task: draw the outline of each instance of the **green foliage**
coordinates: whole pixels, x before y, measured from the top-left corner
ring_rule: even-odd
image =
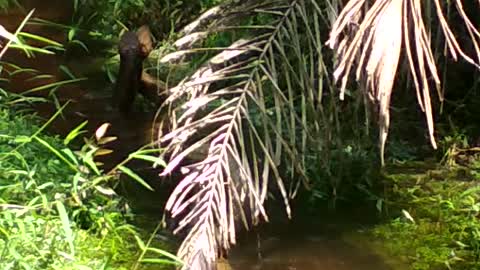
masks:
[[[97,156],[112,152],[101,147],[116,138],[104,136],[108,126],[104,125],[96,132],[94,137],[84,140],[83,146],[79,147],[78,142],[86,133],[83,129],[85,122],[73,130],[63,139],[44,135],[44,130],[62,111],[68,103],[62,106],[54,116],[41,127],[35,124],[40,122],[29,109],[29,103],[41,101],[45,103],[45,98],[33,98],[15,94],[10,94],[2,90],[0,100],[0,248],[0,269],[128,269],[135,263],[138,270],[141,257],[137,259],[138,246],[135,239],[142,237],[130,223],[131,214],[127,212],[128,206],[115,192],[112,188],[118,181],[115,170],[105,174],[95,160]],[[153,156],[151,151],[141,150],[134,153],[118,167],[129,171],[134,180],[148,185],[125,165],[130,159],[140,159],[162,164],[158,157]],[[20,73],[32,74],[32,79],[47,77],[36,70],[26,69],[7,63],[2,63],[8,76],[13,76]],[[71,79],[29,89],[24,93],[35,93],[48,90],[51,97],[60,86],[69,83],[75,83],[83,79]],[[140,249],[145,252],[152,248],[148,245],[144,245]],[[149,263],[173,263],[168,259]]]
[[[374,151],[368,149],[368,145],[353,141],[338,141],[339,145],[332,145],[332,148],[324,151],[329,151],[328,156],[325,156],[325,152],[310,153],[306,162],[308,165],[308,171],[312,184],[312,193],[310,199],[310,207],[315,208],[324,202],[329,201],[335,204],[336,200],[347,201],[363,200],[370,195],[377,183],[377,177],[375,173],[378,168],[378,164],[377,157]]]
[[[29,105],[34,102],[46,102],[45,98],[35,98],[17,94],[11,94],[1,89],[0,98],[0,269],[133,269],[141,269],[144,263],[155,264],[182,263],[174,260],[173,256],[158,247],[162,247],[150,239],[147,245],[141,242],[142,235],[129,222],[132,216],[126,203],[116,193],[113,188],[118,182],[116,170],[121,169],[128,172],[133,179],[147,186],[144,181],[125,165],[131,159],[147,160],[160,165],[163,161],[151,154],[158,151],[140,150],[130,155],[124,162],[108,173],[103,172],[96,160],[97,156],[109,154],[112,150],[104,149],[104,145],[114,140],[114,137],[105,136],[108,125],[102,125],[91,138],[83,138],[83,145],[79,145],[80,140],[86,133],[84,129],[86,122],[71,131],[64,139],[44,134],[45,129],[62,111],[68,103],[62,105],[55,99],[59,111],[41,127],[36,124],[41,121],[29,110]],[[7,75],[4,79],[7,83],[9,77],[23,72],[32,76],[30,80],[50,77],[33,69],[27,69],[8,63],[2,63],[1,70]],[[54,96],[55,91],[61,86],[83,80],[70,76],[70,80],[60,81],[26,90],[23,94],[29,94],[47,91],[49,96]],[[34,39],[56,47],[61,45],[39,36],[24,33],[20,33],[19,40]],[[21,44],[17,46],[28,54],[53,52]],[[147,256],[153,253],[166,258],[148,261]],[[142,255],[137,257],[139,247]],[[64,66],[63,71],[69,74]]]
[[[104,186],[111,177],[94,173],[98,170],[89,151],[94,150],[92,145],[77,152],[70,150],[59,138],[46,136],[38,132],[42,128],[31,124],[37,120],[32,116],[18,114],[7,105],[12,100],[4,94],[0,108],[0,194],[1,202],[0,223],[1,233],[0,248],[2,252],[0,262],[0,269],[65,269],[83,267],[82,269],[102,269],[122,262],[125,256],[132,258],[135,246],[126,241],[135,234],[134,229],[126,223],[126,218],[120,211],[123,202],[107,193],[108,187]]]
[[[225,1],[223,0],[205,0],[194,2],[189,1],[167,0],[155,1],[157,0],[136,0],[106,1],[74,0],[74,7],[75,14],[73,22],[80,29],[96,29],[91,33],[97,36],[101,36],[106,39],[110,39],[116,36],[126,28],[133,29],[137,28],[143,24],[148,24],[158,38],[162,38],[186,24],[206,9]]]
[[[0,105],[0,213],[0,269],[128,269],[135,264],[137,269],[140,262],[155,263],[172,263],[172,255],[157,248],[151,247],[151,239],[148,244],[142,243],[141,236],[133,226],[129,224],[130,214],[121,209],[127,209],[125,203],[110,187],[116,177],[112,174],[103,173],[94,159],[97,155],[109,154],[101,146],[115,138],[105,136],[106,125],[96,131],[95,138],[86,139],[83,146],[77,151],[71,150],[70,145],[78,140],[85,132],[82,128],[85,123],[70,132],[65,139],[44,135],[42,131],[45,126],[40,127],[33,124],[39,120],[31,114],[18,113],[24,111],[19,105],[10,106],[16,99],[4,93]],[[133,153],[131,158],[147,159],[158,163],[162,162],[149,156],[147,151]],[[143,258],[152,252],[167,259],[150,260]],[[138,246],[143,252],[142,258],[136,259]]]
[[[14,5],[19,6],[19,4],[17,0],[0,0],[0,10],[2,11],[6,11]]]
[[[388,181],[392,186],[387,195],[388,206],[401,217],[376,228],[375,234],[385,240],[387,246],[393,254],[403,257],[412,264],[412,269],[420,270],[443,269],[477,269],[480,265],[478,258],[480,254],[480,223],[477,218],[480,211],[480,190],[477,186],[479,167],[475,166],[470,169],[456,167],[450,170],[433,170],[421,171],[420,166],[415,166],[417,170],[413,171],[405,166],[396,168],[397,172],[393,174],[388,174]]]
[[[445,164],[451,166],[456,164],[457,157],[470,148],[467,136],[465,132],[454,129],[450,133],[442,139],[439,144],[441,148],[441,153],[443,154],[442,161]]]

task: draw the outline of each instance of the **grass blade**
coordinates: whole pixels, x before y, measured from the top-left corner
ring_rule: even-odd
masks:
[[[126,174],[132,178],[143,186],[149,190],[154,191],[152,187],[147,183],[138,175],[130,169],[129,168],[122,165],[121,165],[117,167],[119,169]]]
[[[73,240],[74,238],[70,223],[65,207],[62,202],[58,201],[56,203],[56,207],[57,209],[62,223],[62,227],[67,241],[69,245],[71,255],[74,256],[75,252],[75,250]]]

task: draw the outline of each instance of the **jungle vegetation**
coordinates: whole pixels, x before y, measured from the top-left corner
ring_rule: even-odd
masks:
[[[187,265],[212,264],[234,244],[240,227],[248,228],[269,220],[268,206],[282,204],[288,217],[292,215],[293,202],[300,201],[313,212],[319,204],[336,205],[345,201],[370,204],[382,213],[400,217],[375,231],[376,235],[394,243],[403,238],[439,234],[439,238],[417,238],[414,249],[406,243],[391,248],[414,263],[414,269],[435,269],[478,266],[478,204],[477,171],[478,115],[476,70],[480,60],[478,20],[479,3],[470,1],[353,0],[345,1],[292,0],[198,1],[133,1],[74,1],[74,18],[68,31],[70,40],[79,33],[77,44],[83,47],[81,32],[86,29],[89,35],[107,40],[115,39],[126,29],[148,24],[159,42],[149,58],[149,71],[168,85],[168,98],[158,110],[158,134],[153,140],[166,164],[160,177],[179,172],[183,173],[166,204],[167,215],[177,223],[175,231],[185,236],[176,255]],[[407,171],[412,161],[427,161],[440,165],[442,172],[432,176],[438,167],[429,167],[420,178],[404,178],[389,170],[402,164]]]

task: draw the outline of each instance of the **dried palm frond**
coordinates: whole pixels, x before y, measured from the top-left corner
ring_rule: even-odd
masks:
[[[393,0],[376,0],[373,5],[369,6],[370,1],[362,0],[350,0],[340,14],[332,28],[328,43],[338,54],[339,59],[334,78],[342,82],[340,97],[342,100],[351,69],[356,65],[356,80],[367,86],[372,101],[378,103],[380,150],[382,164],[384,164],[384,150],[390,122],[389,105],[402,47],[405,51],[416,90],[417,100],[426,117],[431,144],[436,149],[430,92],[430,86],[432,81],[441,100],[443,98],[440,89],[440,81],[431,47],[429,30],[423,20],[423,10],[428,7],[429,1]],[[453,34],[447,22],[442,8],[446,3],[434,0],[436,14],[445,38],[446,45],[452,57],[456,60],[458,55],[478,68],[479,66],[471,57],[464,53]],[[480,52],[478,44],[480,36],[463,9],[462,0],[454,0],[454,4],[462,19],[469,34],[479,60]]]
[[[163,107],[167,114],[168,121],[159,129],[170,131],[159,135],[158,141],[169,160],[163,175],[179,170],[184,173],[184,178],[180,181],[167,203],[166,208],[179,222],[175,231],[186,230],[187,234],[177,254],[190,265],[202,265],[198,260],[205,259],[210,264],[216,260],[218,251],[228,250],[235,241],[237,223],[243,223],[247,228],[261,219],[269,220],[264,207],[271,179],[282,196],[287,215],[291,215],[289,200],[295,195],[301,180],[306,180],[304,155],[308,152],[309,144],[316,139],[312,134],[313,130],[321,130],[321,124],[309,125],[316,122],[311,113],[321,101],[323,94],[322,83],[314,81],[314,77],[321,81],[319,74],[324,74],[325,64],[317,58],[321,55],[320,29],[318,23],[321,10],[315,1],[251,1],[235,1],[206,12],[213,15],[202,15],[198,22],[193,23],[184,31],[187,36],[176,43],[180,50],[164,56],[159,61],[163,63],[180,59],[186,55],[208,50],[208,48],[190,48],[211,33],[240,27],[235,23],[243,17],[262,15],[270,17],[264,24],[250,25],[247,29],[254,29],[258,35],[237,40],[225,48],[212,48],[220,52],[173,88],[168,89],[168,97]],[[287,183],[280,168],[285,165],[293,172]]]

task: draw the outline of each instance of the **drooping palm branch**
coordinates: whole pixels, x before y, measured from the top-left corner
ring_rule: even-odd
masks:
[[[429,9],[428,3],[408,0],[377,0],[370,6],[368,0],[350,0],[337,16],[341,3],[334,1],[303,1],[288,0],[270,1],[252,0],[244,2],[233,1],[210,10],[182,30],[182,37],[174,44],[178,50],[163,57],[161,62],[175,62],[201,52],[221,51],[199,68],[195,72],[169,91],[169,97],[164,107],[168,112],[167,132],[158,138],[160,145],[165,147],[169,162],[164,174],[180,169],[185,175],[167,202],[167,210],[180,220],[177,230],[187,230],[188,234],[179,251],[179,256],[192,266],[201,257],[211,263],[216,259],[218,250],[227,249],[235,242],[235,225],[241,221],[247,226],[261,218],[268,219],[263,205],[267,197],[270,179],[274,179],[289,213],[289,200],[296,192],[300,182],[286,178],[278,168],[282,166],[291,170],[290,176],[298,175],[304,180],[306,155],[313,147],[317,152],[325,151],[324,163],[329,161],[328,148],[335,144],[335,135],[340,133],[340,113],[333,102],[325,108],[325,97],[336,95],[336,90],[325,75],[330,63],[324,61],[325,52],[322,47],[324,27],[333,24],[328,44],[337,55],[335,78],[341,81],[340,98],[344,97],[349,74],[355,67],[355,75],[369,96],[378,106],[380,134],[380,150],[383,164],[384,149],[389,127],[389,105],[401,51],[405,50],[421,108],[425,111],[432,145],[435,147],[430,91],[431,80],[438,90],[440,82],[430,44],[430,33],[422,17],[424,9]],[[258,36],[238,40],[226,48],[203,48],[196,46],[213,33],[227,31],[238,26],[237,22],[246,17],[260,14],[271,19],[247,27]],[[475,65],[475,61],[462,51],[447,24],[442,8],[445,4],[435,0],[434,7],[450,53],[456,60],[457,54]],[[453,2],[461,15],[478,54],[478,33],[463,11],[460,0]]]
[[[162,57],[161,62],[173,62],[199,52],[221,51],[169,91],[169,96],[163,108],[168,113],[161,129],[170,131],[160,135],[158,141],[165,149],[169,162],[163,173],[168,174],[175,170],[181,170],[184,174],[165,207],[179,221],[176,231],[187,230],[187,235],[177,254],[190,265],[198,265],[199,258],[204,258],[210,263],[214,262],[219,250],[228,250],[236,237],[236,225],[243,223],[247,228],[261,219],[269,220],[264,207],[272,181],[282,197],[286,211],[290,217],[289,199],[294,197],[301,181],[305,179],[305,156],[322,125],[313,113],[317,105],[322,103],[323,89],[322,77],[325,72],[325,65],[320,57],[322,48],[321,31],[318,21],[325,17],[316,1],[233,1],[210,10],[182,31],[184,36],[175,43],[178,50]],[[241,38],[225,48],[206,48],[194,47],[210,34],[232,29],[246,29],[255,34]],[[257,17],[257,23],[239,27],[238,22],[248,17]],[[285,178],[285,171],[279,167],[289,168],[291,177]]]
[[[368,92],[369,98],[378,106],[379,122],[379,140],[382,163],[384,165],[384,150],[390,122],[389,106],[395,79],[398,71],[402,49],[406,55],[410,72],[415,86],[418,103],[426,117],[431,144],[435,149],[434,124],[430,94],[432,83],[436,89],[439,97],[443,100],[443,95],[440,89],[440,81],[431,42],[432,30],[429,26],[434,25],[439,25],[443,36],[446,49],[456,61],[459,56],[479,69],[480,49],[479,48],[480,34],[466,14],[461,0],[448,1],[380,0],[375,1],[361,0],[350,0],[340,14],[332,28],[328,44],[334,49],[338,56],[338,62],[334,75],[336,79],[341,81],[341,95],[342,99],[350,73],[354,70],[356,80],[362,84]],[[476,57],[469,56],[464,51],[451,30],[445,14],[452,4],[458,13],[470,38]],[[425,18],[425,14],[434,14],[435,18]],[[425,21],[435,21],[431,24],[426,24]]]

